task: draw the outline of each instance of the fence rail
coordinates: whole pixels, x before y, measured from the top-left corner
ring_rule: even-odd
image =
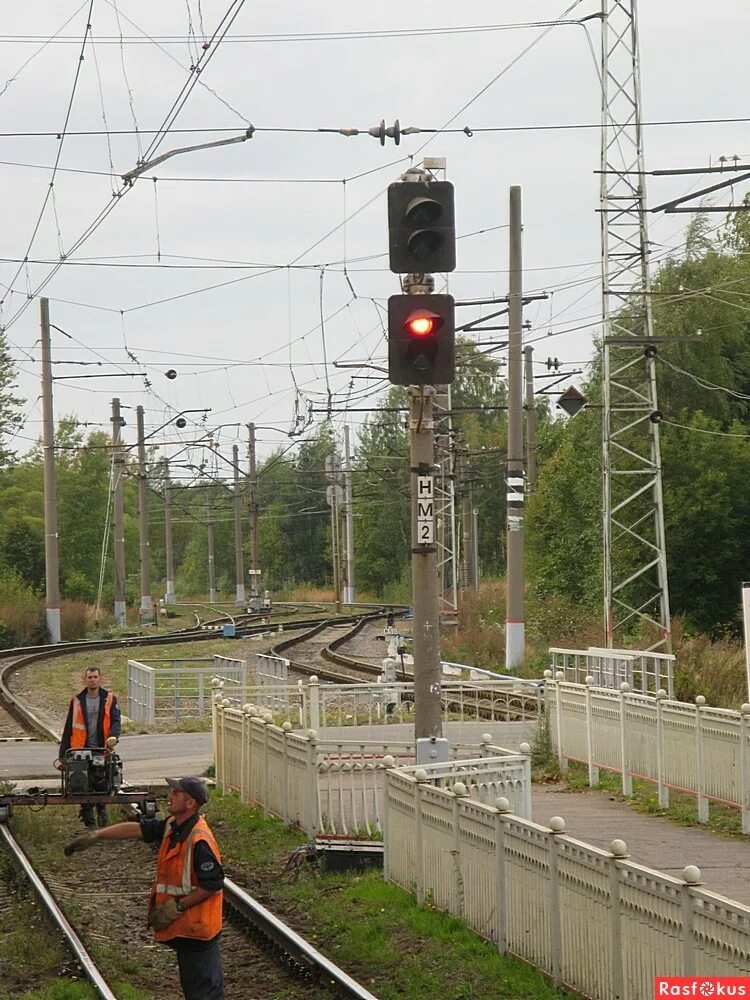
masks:
[[[550,647],[549,652],[553,677],[561,670],[566,681],[585,684],[587,676],[591,676],[597,686],[618,690],[621,683],[628,683],[632,689],[654,694],[664,687],[669,698],[674,698],[674,673],[675,655],[624,649],[608,649],[593,647],[583,650]]]
[[[703,824],[709,821],[709,800],[740,807],[743,833],[750,833],[750,705],[743,705],[741,711],[714,708],[706,705],[702,695],[692,704],[670,700],[662,692],[653,697],[632,691],[624,681],[619,692],[587,684],[565,682],[561,670],[555,679],[548,670],[545,687],[546,711],[552,742],[562,770],[566,770],[569,759],[587,763],[590,785],[598,784],[599,768],[605,768],[622,774],[622,794],[633,795],[632,777],[644,778],[656,784],[659,803],[664,807],[668,806],[670,788],[697,795],[698,817]]]
[[[427,782],[422,769],[390,769],[385,776],[385,877],[464,920],[481,935],[495,942],[500,952],[512,952],[548,973],[556,981],[597,1000],[649,1000],[655,975],[746,975],[750,964],[750,908],[701,889],[699,869],[687,866],[682,881],[631,862],[624,841],[613,841],[610,853],[566,836],[562,818],[552,818],[549,829],[511,814],[507,797],[499,797],[494,807],[470,798],[460,782],[448,790]]]
[[[290,721],[295,728],[309,728],[324,736],[332,728],[413,723],[414,682],[322,684],[313,676],[310,680],[285,685],[267,683],[227,691],[231,706],[241,708],[244,704],[271,711],[276,722]],[[444,720],[449,721],[495,723],[515,721],[523,722],[538,719],[543,696],[541,686],[516,680],[474,681],[455,681],[441,683],[441,698]]]
[[[208,716],[211,710],[211,678],[218,675],[228,683],[236,685],[238,689],[247,687],[248,677],[247,666],[244,660],[215,655],[211,657],[195,658],[152,659],[145,661],[127,660],[127,704],[126,713],[133,721],[141,723],[154,723],[161,720],[177,721]]]

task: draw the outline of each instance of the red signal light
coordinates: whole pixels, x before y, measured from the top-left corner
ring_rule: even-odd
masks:
[[[408,317],[405,323],[405,327],[408,333],[415,337],[424,337],[429,335],[434,332],[439,326],[441,322],[441,317],[426,311],[420,311],[414,313]]]

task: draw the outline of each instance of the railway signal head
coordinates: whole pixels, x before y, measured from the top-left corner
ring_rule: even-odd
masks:
[[[451,272],[456,268],[454,188],[448,181],[407,181],[392,183],[388,189],[389,252],[391,271],[401,274]]]
[[[388,305],[389,323],[389,381],[396,385],[440,385],[452,383],[455,376],[455,304],[452,295],[395,295],[390,297]]]

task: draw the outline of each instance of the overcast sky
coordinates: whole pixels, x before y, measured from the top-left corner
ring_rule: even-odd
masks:
[[[292,131],[322,128],[369,128],[398,118],[403,126],[456,129],[599,122],[599,23],[500,30],[502,24],[556,20],[573,2],[538,0],[369,4],[246,1],[220,47],[202,48],[232,4],[229,0],[94,0],[91,33],[78,63],[91,0],[35,0],[30,4],[4,4],[0,41],[1,281],[6,287],[2,314],[29,417],[16,442],[23,452],[40,432],[37,293],[59,260],[108,206],[123,174],[137,164],[190,77],[190,65],[214,52],[157,153],[258,129],[248,142],[181,155],[150,171],[122,195],[101,224],[44,286],[53,322],[74,340],[53,329],[54,358],[102,363],[101,372],[147,372],[150,390],[139,376],[55,382],[55,409],[107,427],[112,395],[128,406],[145,405],[150,430],[180,410],[209,407],[208,424],[226,424],[216,439],[229,450],[250,420],[279,429],[258,431],[261,455],[286,438],[297,412],[324,407],[330,389],[335,409],[369,406],[378,372],[333,368],[334,361],[384,363],[384,305],[399,283],[387,268],[386,188],[413,160],[442,155],[456,189],[457,229],[462,238],[450,287],[457,300],[506,294],[508,189],[515,183],[523,187],[525,288],[551,295],[527,309],[537,358],[576,363],[590,358],[600,310],[597,128],[410,135],[383,148],[376,139]],[[711,6],[697,0],[662,0],[640,4],[644,121],[747,117],[749,6],[738,0]],[[648,168],[703,166],[723,155],[749,156],[748,122],[729,124],[653,126],[644,132]],[[652,217],[650,235],[660,254],[681,243],[688,215]],[[709,182],[704,176],[650,181],[651,204]],[[599,0],[581,0],[568,16],[579,19],[598,10]],[[366,414],[335,412],[335,426],[360,425]],[[396,36],[395,31],[477,27],[486,29]],[[95,369],[55,365],[55,375],[92,374]],[[36,228],[58,155],[53,191]],[[133,440],[135,415],[127,414],[126,440]]]

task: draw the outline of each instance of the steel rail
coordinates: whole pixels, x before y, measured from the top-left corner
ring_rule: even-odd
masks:
[[[322,632],[343,622],[354,621],[353,627],[321,649],[318,655],[326,659],[373,676],[380,676],[381,669],[376,665],[330,652],[334,647],[351,639],[369,622],[383,616],[383,610],[364,616],[360,615],[330,619],[318,623],[301,635],[288,638],[274,645],[270,650],[270,654],[288,659],[291,667],[299,672],[316,676],[321,680],[336,683],[352,683],[352,677],[316,666],[311,666],[298,660],[283,656],[286,651],[313,639]]]
[[[231,880],[225,877],[224,888],[226,901],[247,920],[260,930],[262,934],[278,946],[299,965],[307,970],[313,969],[317,971],[321,985],[328,988],[333,988],[347,1000],[379,1000],[376,996],[359,984]]]
[[[298,965],[309,973],[314,970],[322,986],[335,989],[338,995],[350,1000],[378,1000],[375,996],[359,984],[230,879],[225,879],[224,889],[226,902]],[[23,850],[10,832],[6,824],[0,824],[0,834],[6,845],[16,866],[21,869],[43,907],[63,935],[68,947],[101,1000],[117,1000],[80,938],[37,873]]]
[[[76,932],[63,913],[50,893],[43,881],[33,868],[28,858],[8,829],[6,824],[0,824],[0,834],[9,850],[14,861],[22,870],[39,900],[62,934],[69,948],[80,965],[86,977],[94,987],[100,1000],[118,1000],[109,987]]]
[[[208,622],[199,626],[156,635],[104,640],[81,640],[3,650],[0,654],[0,661],[13,657],[13,662],[0,667],[0,701],[25,725],[44,738],[53,742],[59,742],[61,735],[41,719],[23,700],[12,694],[7,685],[8,678],[19,669],[36,661],[66,655],[71,652],[104,649],[136,647],[195,641],[205,638],[207,632],[217,633],[222,626]],[[313,628],[338,622],[345,623],[360,620],[361,615],[351,615],[322,620],[278,621],[273,626],[263,625],[239,626],[242,635],[249,636],[267,632],[270,627]],[[238,615],[236,620],[253,616]],[[366,617],[378,617],[376,613]],[[336,680],[343,680],[337,676]]]

